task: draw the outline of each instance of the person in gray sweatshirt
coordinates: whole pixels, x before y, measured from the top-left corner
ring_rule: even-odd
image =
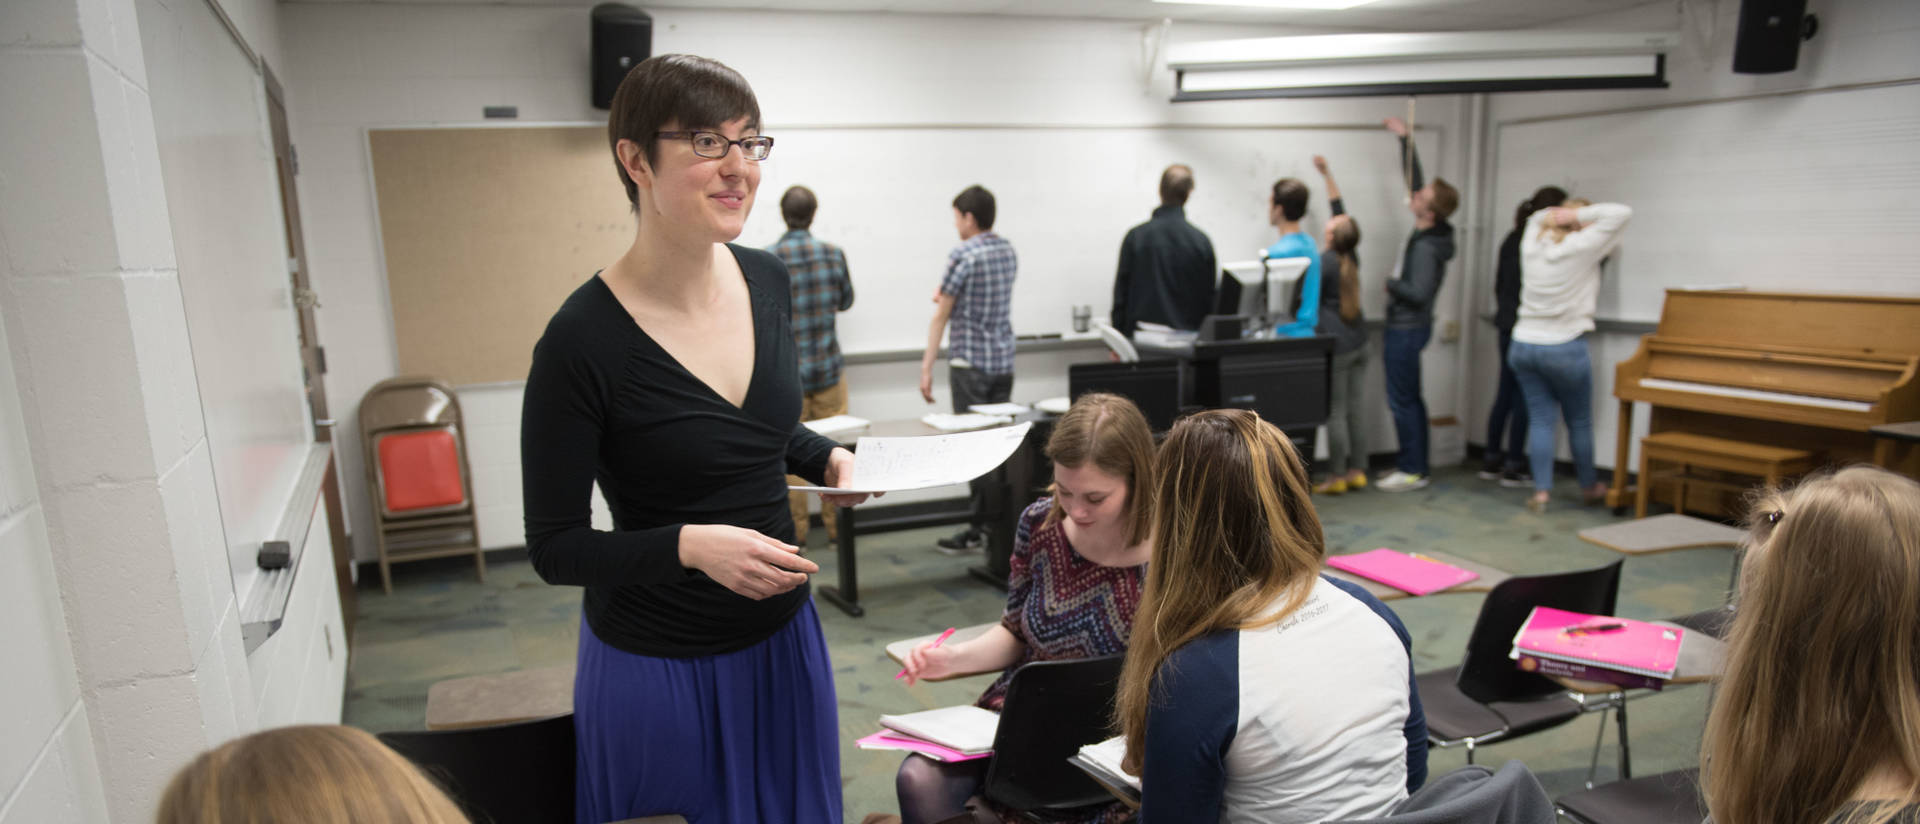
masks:
[[[1426,183],[1408,127],[1398,118],[1387,118],[1385,127],[1400,139],[1403,169],[1410,189],[1409,208],[1415,218],[1415,229],[1409,238],[1394,276],[1385,283],[1389,297],[1383,341],[1383,359],[1389,408],[1394,419],[1399,448],[1396,469],[1377,482],[1381,491],[1400,492],[1422,488],[1430,482],[1428,414],[1421,390],[1420,355],[1431,338],[1434,300],[1441,286],[1447,264],[1455,254],[1454,230],[1448,221],[1459,205],[1459,191],[1438,176]]]

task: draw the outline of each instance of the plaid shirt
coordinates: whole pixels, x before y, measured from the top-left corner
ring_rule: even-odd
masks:
[[[792,329],[803,392],[811,393],[832,387],[841,380],[843,360],[836,336],[835,312],[848,310],[855,300],[844,252],[839,247],[814,238],[806,229],[788,231],[768,250],[784,262],[790,274]]]
[[[940,286],[940,293],[957,298],[950,321],[949,350],[951,357],[965,360],[974,368],[988,374],[1011,374],[1014,370],[1014,334],[1010,321],[1011,294],[1018,267],[1014,249],[1005,239],[991,232],[983,232],[963,242],[950,253],[947,271]]]

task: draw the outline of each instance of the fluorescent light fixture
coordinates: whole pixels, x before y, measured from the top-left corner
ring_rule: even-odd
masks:
[[[1664,54],[1678,42],[1677,34],[1659,33],[1542,32],[1536,31],[1332,35],[1268,38],[1181,44],[1170,49],[1168,64],[1177,74],[1175,101],[1259,98],[1431,94],[1614,88],[1664,88]]]
[[[1372,3],[1378,0],[1153,0],[1158,3],[1190,5],[1204,5],[1293,10],[1342,10]]]

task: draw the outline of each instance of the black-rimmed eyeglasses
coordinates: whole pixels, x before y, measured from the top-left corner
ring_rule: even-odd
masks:
[[[716,159],[724,158],[734,144],[740,146],[744,159],[760,162],[768,157],[774,142],[773,137],[757,135],[731,140],[719,133],[707,131],[662,131],[655,134],[657,139],[683,139],[688,140],[695,154],[703,158]]]

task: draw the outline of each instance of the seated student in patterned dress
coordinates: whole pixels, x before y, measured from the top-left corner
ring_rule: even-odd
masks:
[[[1113,394],[1090,393],[1081,397],[1057,422],[1045,451],[1054,464],[1053,496],[1035,501],[1020,517],[1011,562],[1008,604],[1001,623],[976,640],[937,647],[925,644],[909,653],[906,667],[910,680],[1005,668],[976,704],[998,712],[1015,669],[1029,662],[1099,657],[1123,653],[1141,591],[1145,562],[1150,553],[1147,527],[1151,513],[1153,442],[1149,427],[1134,403]],[[948,821],[997,821],[999,813],[979,797],[990,759],[948,764],[909,754],[897,775],[897,791],[904,824]],[[1117,803],[1088,809],[1085,821],[1125,818],[1125,809]]]

